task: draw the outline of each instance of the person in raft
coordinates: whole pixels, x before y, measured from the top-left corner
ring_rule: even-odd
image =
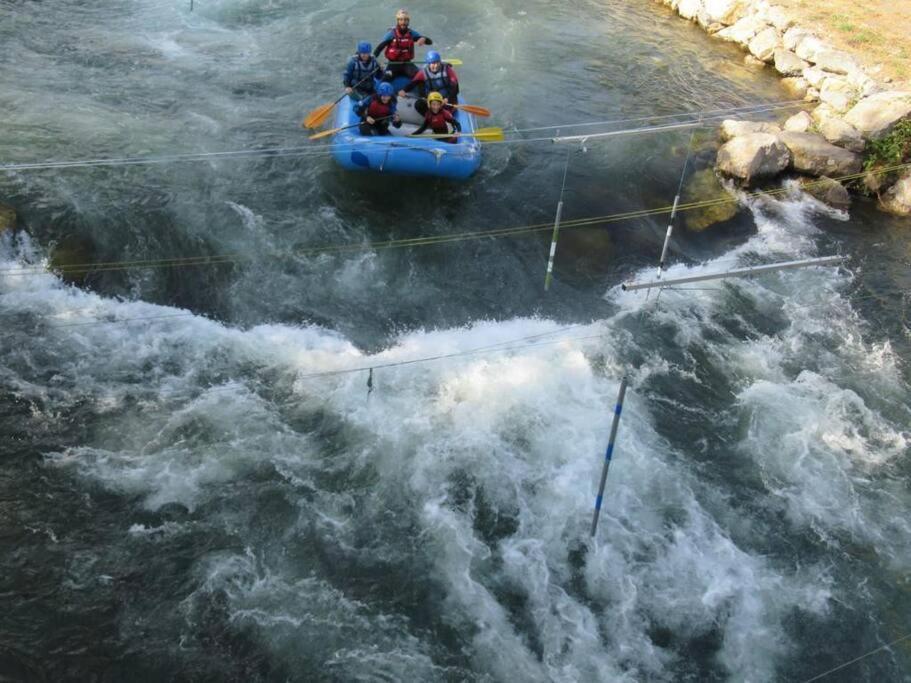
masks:
[[[366,136],[376,136],[391,135],[389,129],[390,123],[397,128],[401,127],[401,121],[396,111],[396,100],[394,96],[394,89],[390,83],[383,82],[378,85],[376,93],[363,99],[355,105],[354,111],[361,119],[359,130],[360,134]]]
[[[390,29],[374,50],[373,55],[377,56],[385,49],[385,56],[388,62],[383,80],[391,81],[397,76],[403,75],[412,78],[418,70],[412,62],[415,56],[414,49],[417,45],[431,45],[433,41],[410,28],[410,16],[407,10],[400,8],[396,14],[396,26]]]
[[[443,135],[451,133],[450,126],[457,132],[461,132],[461,125],[448,110],[444,109],[444,99],[440,93],[436,92],[431,92],[427,97],[427,102],[430,110],[425,114],[424,123],[411,135],[421,135],[429,128],[434,134]],[[454,143],[458,142],[457,136],[443,138],[443,142]]]
[[[439,52],[431,51],[426,54],[426,63],[422,70],[416,73],[410,82],[400,90],[399,96],[404,98],[408,92],[419,86],[421,96],[426,99],[418,100],[415,104],[415,110],[422,115],[426,115],[428,108],[426,98],[432,92],[439,92],[443,97],[444,105],[458,105],[459,82],[453,67],[447,63],[443,63]]]
[[[376,89],[376,82],[382,73],[382,69],[372,54],[372,45],[367,42],[359,42],[357,46],[357,53],[348,60],[343,77],[343,86],[348,94],[360,98],[372,95]]]

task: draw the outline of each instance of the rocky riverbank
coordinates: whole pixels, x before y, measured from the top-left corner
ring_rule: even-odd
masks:
[[[886,171],[911,159],[911,91],[890,89],[887,83],[876,80],[851,53],[835,49],[814,32],[798,25],[786,10],[765,0],[657,0],[687,19],[696,22],[716,38],[740,45],[747,53],[746,60],[767,64],[781,75],[783,85],[797,99],[806,100],[807,108],[777,125],[764,122],[724,121],[721,131],[723,144],[717,156],[717,170],[748,185],[786,173],[820,178],[848,178],[848,187],[876,195],[883,209],[901,215],[911,215],[911,169]],[[826,182],[826,197],[848,195],[834,190],[834,185]]]

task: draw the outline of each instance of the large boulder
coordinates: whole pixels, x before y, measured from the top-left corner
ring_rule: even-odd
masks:
[[[819,99],[836,111],[840,113],[846,112],[851,108],[858,98],[856,91],[848,81],[842,78],[835,76],[830,76],[824,80],[820,92]]]
[[[783,48],[779,48],[774,51],[774,65],[776,70],[783,76],[801,76],[804,70],[810,66],[809,63],[801,59],[794,53]]]
[[[682,17],[692,20],[699,20],[700,14],[706,14],[701,0],[679,0],[677,11]]]
[[[704,168],[693,173],[687,181],[682,193],[681,198],[684,204],[698,203],[723,197],[726,191],[712,168]],[[736,201],[708,203],[708,205],[690,209],[682,213],[687,229],[697,231],[703,230],[715,224],[730,220],[738,213],[738,204]]]
[[[799,172],[817,176],[839,176],[860,173],[862,166],[862,157],[858,154],[834,145],[827,141],[820,135],[808,133],[789,132],[785,131],[778,136],[779,141],[784,144],[790,153],[792,168]]]
[[[744,121],[729,119],[722,122],[720,130],[720,134],[723,141],[727,141],[734,138],[755,133],[763,133],[776,134],[782,131],[780,127],[774,124],[766,122]]]
[[[853,57],[847,53],[842,51],[830,49],[823,49],[816,52],[812,60],[818,68],[831,73],[846,75],[853,72],[860,70],[860,67]]]
[[[841,118],[833,109],[825,105],[820,105],[813,113],[813,119],[819,132],[828,142],[855,152],[859,153],[864,151],[866,144],[859,131]]]
[[[821,69],[814,67],[804,68],[802,75],[812,87],[819,88],[821,87],[823,83],[829,75]]]
[[[793,26],[795,22],[780,6],[770,6],[760,12],[760,16],[766,21],[776,28],[778,31],[783,33]]]
[[[781,45],[779,33],[774,27],[769,26],[758,33],[751,39],[748,46],[750,53],[758,59],[768,63],[773,61],[775,52]]]
[[[815,38],[815,34],[808,30],[797,27],[791,27],[785,31],[782,37],[784,48],[791,51],[795,51],[799,43],[806,38],[812,37]]]
[[[789,166],[790,156],[787,148],[776,135],[767,133],[753,133],[732,139],[724,144],[719,150],[717,158],[717,166],[720,171],[728,175],[750,182],[756,179],[775,176]]]
[[[904,216],[911,215],[911,172],[906,172],[899,180],[881,196],[881,203],[887,210],[893,213]]]
[[[803,178],[800,182],[803,190],[820,201],[839,210],[846,211],[850,208],[851,202],[851,198],[849,193],[845,187],[839,182],[826,176],[816,179]]]
[[[845,120],[854,127],[866,138],[876,140],[887,136],[900,121],[911,116],[911,92],[894,91],[876,94],[866,98],[857,103],[845,116]]]
[[[813,118],[805,111],[801,111],[787,119],[784,124],[784,130],[791,132],[807,132],[813,125]]]
[[[15,229],[17,217],[14,209],[4,204],[0,203],[0,234],[7,230]]]
[[[714,23],[718,23],[728,26],[735,23],[745,16],[750,7],[750,0],[704,0],[704,9],[710,21]]]
[[[803,35],[792,49],[800,58],[811,62],[815,62],[817,54],[830,49],[828,45],[814,35]]]
[[[748,15],[714,35],[719,38],[726,41],[736,43],[747,46],[756,34],[768,27],[766,23],[752,15]]]

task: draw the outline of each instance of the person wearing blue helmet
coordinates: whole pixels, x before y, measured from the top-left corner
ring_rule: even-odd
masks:
[[[401,127],[401,121],[396,111],[396,100],[393,86],[389,83],[383,82],[378,85],[375,93],[363,99],[355,105],[354,112],[362,118],[359,128],[360,135],[373,136],[391,135],[389,128],[390,124],[397,128]]]
[[[343,77],[343,85],[347,93],[352,96],[363,97],[371,95],[376,91],[376,83],[382,69],[372,53],[372,47],[370,43],[363,41],[357,44],[357,53],[349,59]]]
[[[427,53],[425,60],[425,66],[413,76],[412,80],[400,90],[399,97],[405,97],[413,88],[420,87],[421,99],[415,105],[415,109],[424,116],[427,112],[428,108],[426,99],[431,92],[438,92],[443,98],[444,105],[458,105],[459,82],[455,71],[451,65],[443,62],[439,52],[433,50]]]

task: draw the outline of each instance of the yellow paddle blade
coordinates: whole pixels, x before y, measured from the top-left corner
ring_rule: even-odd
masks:
[[[478,140],[483,142],[502,141],[505,139],[503,129],[498,127],[479,128],[475,131],[474,135]]]
[[[477,116],[484,117],[488,117],[491,115],[491,111],[488,109],[480,106],[472,105],[461,104],[453,106],[459,109]]]
[[[455,58],[449,58],[441,60],[453,66],[459,66],[463,65],[463,64],[462,60]]]
[[[309,136],[309,140],[316,140],[324,138],[332,135],[344,129],[344,128],[335,128],[320,132]]]
[[[323,124],[328,118],[335,105],[334,103],[328,103],[316,108],[309,113],[302,122],[302,128],[316,128]]]

